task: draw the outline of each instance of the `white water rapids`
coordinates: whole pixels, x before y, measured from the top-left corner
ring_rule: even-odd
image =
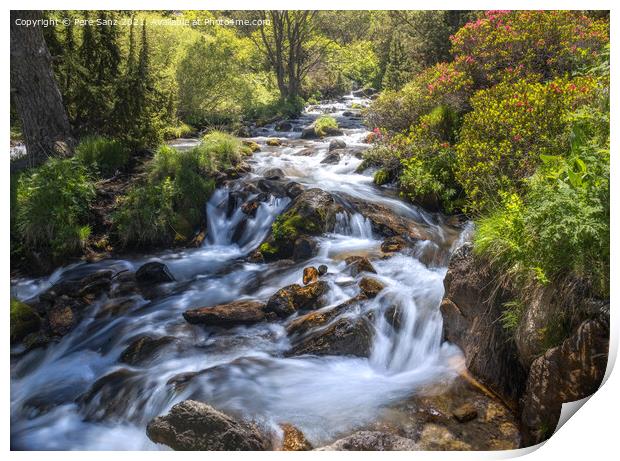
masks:
[[[334,231],[318,238],[319,255],[302,263],[250,263],[244,258],[266,238],[273,220],[291,203],[288,198],[271,198],[259,206],[255,218],[249,220],[241,235],[232,236],[243,215],[239,208],[226,212],[230,186],[217,190],[207,205],[208,236],[201,248],[74,265],[59,270],[46,280],[12,280],[12,295],[26,301],[64,277],[73,277],[103,268],[136,269],[147,260],[165,261],[178,282],[170,284],[167,295],[148,300],[135,295],[128,308],[115,315],[105,315],[106,298],[89,305],[80,324],[60,341],[24,354],[14,351],[11,362],[11,444],[14,449],[63,449],[90,450],[163,449],[146,438],[145,427],[152,417],[166,413],[172,405],[190,397],[202,400],[227,413],[252,419],[271,428],[286,422],[298,427],[316,447],[375,420],[384,409],[411,396],[420,387],[451,378],[456,374],[450,360],[460,354],[457,348],[442,342],[442,320],[439,310],[448,256],[462,238],[457,230],[445,224],[442,216],[429,214],[396,198],[389,190],[373,186],[371,175],[354,173],[361,160],[355,155],[343,155],[337,164],[323,164],[331,139],[308,141],[299,139],[299,127],[309,124],[322,111],[331,111],[345,129],[342,138],[348,147],[366,148],[362,141],[365,134],[358,117],[344,116],[354,103],[365,104],[364,100],[348,97],[342,102],[321,105],[305,112],[290,132],[276,132],[269,126],[254,139],[263,148],[250,159],[255,177],[271,168],[280,167],[288,178],[301,184],[389,206],[395,212],[411,217],[429,229],[434,238],[388,258],[380,258],[381,237],[373,233],[370,222],[359,213],[339,213]],[[329,286],[326,310],[358,295],[357,279],[345,271],[344,257],[354,254],[370,255],[378,279],[387,287],[374,298],[341,315],[361,316],[373,311],[375,335],[370,358],[335,356],[283,357],[290,346],[285,329],[289,320],[225,329],[190,325],[181,317],[184,310],[247,298],[265,300],[285,284],[300,283],[304,266],[326,264]],[[173,337],[177,340],[163,347],[152,361],[134,368],[118,362],[119,355],[136,337],[143,335]],[[178,390],[166,383],[178,374],[207,370]],[[98,379],[116,371],[116,375],[86,402],[80,398]],[[403,313],[398,331],[385,320],[384,311],[396,305]],[[283,147],[267,147],[264,140],[272,135],[288,140]],[[297,155],[308,147],[314,150],[311,155]]]

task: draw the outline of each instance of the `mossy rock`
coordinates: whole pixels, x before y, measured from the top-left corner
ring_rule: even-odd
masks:
[[[25,338],[29,334],[38,331],[41,326],[41,319],[34,309],[28,305],[15,299],[11,299],[10,304],[10,340],[12,344],[19,342]]]
[[[260,145],[253,141],[249,141],[246,140],[242,141],[245,153],[249,154],[260,151]]]
[[[266,145],[274,147],[281,146],[282,142],[279,139],[275,138],[270,138],[266,140]]]

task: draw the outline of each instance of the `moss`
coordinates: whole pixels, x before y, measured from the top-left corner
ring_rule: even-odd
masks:
[[[260,245],[259,250],[263,256],[271,256],[276,254],[279,252],[279,248],[275,245],[268,242],[264,242],[264,243]]]
[[[10,304],[10,339],[11,343],[15,343],[21,341],[29,334],[37,331],[41,325],[41,320],[37,313],[28,305],[15,299],[11,299]]]
[[[390,178],[390,176],[389,172],[385,169],[380,169],[375,173],[374,178],[374,183],[377,185],[383,185],[389,182]]]
[[[274,147],[281,146],[281,142],[279,139],[275,138],[268,138],[266,142],[267,145],[270,146]]]
[[[243,146],[247,149],[243,151],[247,153],[252,153],[260,151],[260,145],[257,143],[253,141],[243,141]]]
[[[272,226],[272,235],[276,241],[294,241],[300,233],[316,234],[320,231],[319,227],[315,222],[305,219],[301,216],[291,211],[278,217]]]

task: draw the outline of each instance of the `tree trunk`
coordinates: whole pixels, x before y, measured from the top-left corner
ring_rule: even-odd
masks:
[[[27,152],[25,159],[12,163],[11,170],[13,171],[42,164],[49,156],[67,156],[72,155],[74,144],[67,115],[58,86],[54,78],[50,54],[45,42],[40,25],[31,26],[17,25],[16,20],[38,20],[42,17],[39,11],[11,11],[10,38],[10,64],[11,94],[21,120]]]

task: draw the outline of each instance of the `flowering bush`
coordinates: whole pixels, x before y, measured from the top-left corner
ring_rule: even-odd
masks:
[[[577,11],[487,11],[475,21],[468,23],[451,37],[453,53],[456,57],[457,62],[469,64],[472,76],[478,85],[488,86],[506,79],[514,81],[526,75],[536,75],[543,79],[549,79],[563,76],[567,73],[592,65],[609,39],[609,26],[606,21],[593,19]]]
[[[383,92],[368,110],[367,117],[368,122],[374,127],[379,127],[394,131],[400,131],[407,130],[418,122],[421,116],[428,113],[437,106],[446,106],[459,114],[468,109],[468,100],[473,91],[473,81],[466,71],[462,70],[454,63],[440,63],[427,69],[421,73],[398,92],[390,91]]]
[[[486,90],[479,91],[471,99],[473,111],[465,115],[457,147],[455,175],[468,197],[470,211],[480,211],[497,201],[499,191],[513,192],[519,190],[524,179],[532,175],[540,162],[541,155],[562,155],[568,151],[569,139],[567,114],[593,99],[598,80],[590,77],[580,77],[575,79],[557,79],[544,84],[522,80],[515,83],[504,82]]]

